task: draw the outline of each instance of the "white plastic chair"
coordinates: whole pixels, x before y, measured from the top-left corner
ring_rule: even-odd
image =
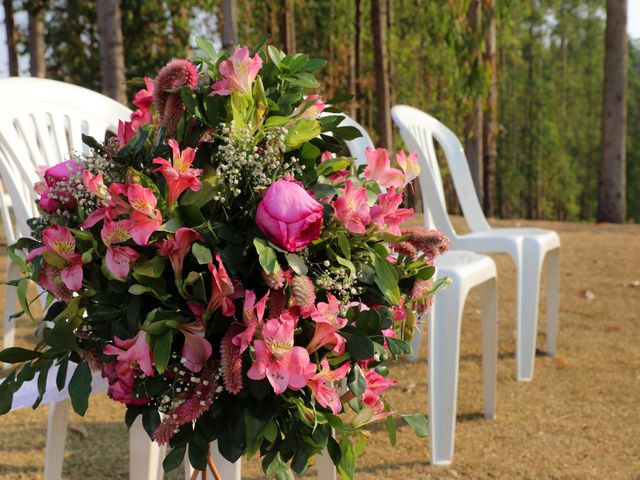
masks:
[[[435,296],[433,308],[427,316],[429,339],[428,363],[429,367],[429,410],[431,462],[435,465],[448,465],[452,461],[455,434],[460,338],[463,309],[468,292],[475,287],[479,287],[482,300],[484,418],[493,418],[495,414],[497,371],[497,280],[495,262],[489,257],[464,250],[451,250],[436,258],[437,277],[450,277],[453,281],[452,285]],[[366,164],[365,151],[367,147],[373,148],[373,142],[363,127],[348,116],[339,126],[353,126],[359,129],[364,136],[346,143],[351,155],[357,158],[358,164]],[[415,358],[419,354],[421,331],[416,328],[412,345]],[[333,466],[325,460],[318,467],[328,470]],[[324,476],[324,472],[319,478],[336,478]]]
[[[540,280],[543,263],[547,258],[547,352],[555,356],[557,332],[559,300],[559,257],[560,239],[554,231],[535,228],[493,228],[488,224],[477,197],[463,149],[455,134],[435,118],[417,109],[401,105],[393,107],[392,116],[408,148],[418,152],[422,169],[420,176],[425,207],[429,209],[435,226],[449,237],[453,248],[470,250],[485,253],[508,253],[515,262],[517,274],[517,380],[530,381],[533,377],[536,341]],[[434,146],[434,140],[440,145],[445,154],[464,217],[472,232],[464,235],[458,234],[453,227],[447,213],[443,186]]]
[[[80,136],[85,133],[102,140],[106,131],[116,131],[117,119],[126,119],[132,113],[129,109],[111,99],[90,90],[56,81],[32,78],[12,78],[0,80],[0,175],[9,195],[16,219],[16,236],[30,236],[26,220],[37,215],[36,196],[32,186],[38,179],[36,168],[43,165],[49,166],[65,160],[69,151],[87,151]],[[45,398],[50,405],[45,459],[44,480],[56,480],[61,479],[70,402],[66,391],[58,392],[54,382],[53,368],[49,373],[49,381]],[[161,451],[157,444],[150,442],[140,423],[136,422],[130,432],[130,478],[154,480],[161,478]],[[4,347],[13,346],[15,325],[7,319],[16,311],[16,291],[11,287],[6,289],[4,333]],[[16,398],[23,399],[14,404],[16,408],[26,401],[33,403],[38,394],[33,385],[25,384],[16,394]],[[8,241],[14,241],[8,209],[9,204],[3,195],[0,205]],[[6,278],[17,278],[20,272],[10,261]],[[100,388],[93,393],[107,390],[102,382]],[[100,375],[94,375],[94,382],[98,382]]]

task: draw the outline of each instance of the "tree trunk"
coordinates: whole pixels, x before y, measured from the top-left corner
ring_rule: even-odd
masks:
[[[237,4],[236,0],[223,0],[223,16],[224,20],[222,36],[223,48],[228,51],[232,50],[238,42],[237,25]]]
[[[495,0],[489,0],[487,4],[487,10],[489,23],[486,38],[485,65],[490,73],[489,86],[483,121],[483,163],[484,211],[487,216],[493,216],[495,211],[494,200],[495,175],[497,154],[498,116],[497,117],[498,99],[498,90],[496,44]]]
[[[294,5],[293,0],[281,0],[280,36],[281,46],[287,54],[295,54],[295,26]]]
[[[98,0],[97,5],[98,27],[100,50],[100,61],[102,85],[102,93],[122,103],[127,104],[125,81],[125,70],[123,41],[119,0]]]
[[[18,33],[15,26],[13,4],[12,0],[3,0],[3,4],[5,13],[5,23],[8,53],[9,67],[9,72],[10,76],[19,76],[19,69],[17,49],[18,39]]]
[[[362,19],[361,0],[355,0],[355,17],[354,25],[355,29],[354,42],[354,63],[355,85],[356,118],[359,123],[364,123],[364,118],[362,104],[363,102],[361,84],[362,80],[361,75],[362,49],[362,41],[361,37],[362,25]]]
[[[27,4],[29,18],[28,25],[28,47],[30,58],[30,76],[44,78],[46,69],[44,52],[45,48],[44,35],[44,12],[45,4],[40,0],[30,0]]]
[[[602,161],[598,193],[598,207],[597,220],[615,223],[623,223],[626,218],[626,127],[627,105],[626,98],[627,64],[627,0],[607,0],[607,14],[605,40],[602,134]]]
[[[472,102],[472,108],[466,120],[465,125],[466,140],[465,141],[465,150],[473,181],[479,201],[482,205],[484,192],[483,185],[483,174],[482,170],[483,162],[483,136],[482,132],[483,122],[483,112],[482,97],[478,92],[474,92],[475,97]],[[482,0],[471,0],[467,14],[468,19],[471,31],[475,33],[479,32],[481,25],[481,16]],[[473,58],[468,59],[471,62],[480,61],[481,53],[479,49],[473,52]]]
[[[378,120],[377,124],[379,137],[379,145],[385,148],[390,148],[392,144],[392,135],[390,111],[390,92],[388,71],[387,50],[386,25],[387,21],[387,4],[386,0],[372,0],[371,5],[371,15],[374,44],[374,64],[376,80],[377,112]]]

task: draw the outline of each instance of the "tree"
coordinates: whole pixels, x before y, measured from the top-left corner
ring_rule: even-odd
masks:
[[[624,222],[626,218],[626,151],[625,147],[626,135],[627,100],[626,96],[627,76],[627,0],[607,0],[607,11],[605,43],[602,131],[602,159],[598,192],[598,205],[597,220],[618,223]]]
[[[362,98],[362,90],[361,86],[362,76],[362,17],[361,0],[355,0],[354,27],[354,44],[353,48],[354,52],[354,82],[355,106],[356,104],[355,118],[359,123],[363,123],[363,111],[361,106]]]
[[[376,85],[377,107],[377,127],[380,147],[390,148],[392,144],[392,133],[390,111],[390,93],[387,54],[387,34],[386,30],[387,20],[387,4],[386,0],[372,0],[371,5],[371,14],[372,28],[374,43],[374,58]]]
[[[98,0],[97,7],[98,28],[100,49],[100,68],[102,83],[102,92],[107,95],[122,103],[127,103],[125,81],[125,65],[119,0]]]
[[[296,43],[294,3],[293,0],[281,0],[280,25],[280,44],[287,54],[293,54],[296,50]]]
[[[13,4],[12,0],[3,0],[5,15],[5,22],[7,42],[9,66],[9,72],[10,76],[19,76],[19,69],[17,49],[18,39],[18,33],[15,26]]]
[[[484,59],[485,67],[488,72],[489,78],[488,92],[483,117],[483,185],[484,190],[483,197],[485,215],[494,216],[494,196],[495,174],[497,152],[498,114],[497,110],[498,102],[498,91],[496,41],[496,23],[495,0],[489,0],[485,2],[488,22]]]
[[[43,0],[29,0],[26,5],[28,13],[28,48],[30,59],[30,75],[33,77],[45,77],[46,66],[45,57],[44,22],[45,4]]]
[[[222,35],[223,49],[230,51],[238,43],[237,24],[237,5],[236,0],[223,0],[223,17],[224,21]]]

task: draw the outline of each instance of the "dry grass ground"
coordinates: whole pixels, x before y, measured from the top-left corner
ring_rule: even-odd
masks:
[[[384,430],[373,429],[368,451],[360,458],[357,478],[362,480],[443,478],[494,479],[640,479],[640,286],[632,286],[640,277],[640,226],[597,226],[580,224],[524,222],[558,230],[562,239],[562,271],[560,327],[557,359],[544,356],[546,323],[543,308],[538,335],[539,354],[533,383],[515,382],[514,339],[515,317],[514,289],[514,269],[510,258],[496,255],[499,272],[500,349],[497,418],[491,422],[482,419],[481,356],[478,299],[472,292],[465,313],[463,325],[455,462],[451,468],[430,467],[427,440],[416,439],[408,428],[400,428],[397,447],[390,448]],[[73,416],[67,444],[64,479],[126,479],[128,464],[126,433],[122,422],[123,408],[102,396],[95,398],[85,419]],[[34,411],[25,409],[0,418],[0,479],[41,479],[46,429],[47,408]],[[389,398],[398,411],[427,411],[426,336],[419,361],[414,364],[401,362],[392,368],[392,374],[399,379],[398,387]],[[259,463],[253,461],[244,463],[245,478],[260,480]],[[23,320],[19,332],[19,342],[28,344],[30,330]],[[584,289],[595,295],[591,300],[584,298]]]

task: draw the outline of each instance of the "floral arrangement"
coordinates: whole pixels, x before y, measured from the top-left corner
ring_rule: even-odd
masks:
[[[181,59],[171,61],[134,96],[135,112],[104,142],[85,136],[91,155],[70,154],[70,159],[43,172],[44,181],[35,186],[41,215],[29,221],[34,236],[9,248],[12,260],[19,263],[27,276],[15,282],[24,311],[34,320],[26,293],[31,280],[49,295],[44,320],[37,322],[38,345],[32,350],[14,347],[0,352],[0,361],[20,364],[0,386],[0,413],[8,412],[14,391],[37,374],[42,398],[49,370],[56,365],[58,389],[67,384],[75,412],[86,413],[93,371],[109,380],[108,396],[127,405],[126,421],[129,426],[140,414],[151,439],[171,447],[163,465],[167,471],[180,465],[186,453],[195,470],[207,470],[209,442],[217,440],[221,454],[230,461],[260,453],[266,475],[284,479],[304,472],[315,455],[327,449],[344,479],[354,478],[355,459],[367,440],[366,427],[374,421],[384,421],[393,442],[396,418],[402,418],[420,435],[426,435],[426,418],[415,414],[398,416],[384,398],[384,392],[395,384],[383,362],[409,353],[416,316],[429,310],[432,295],[444,281],[433,282],[433,258],[448,247],[442,234],[422,228],[402,229],[401,224],[413,216],[413,209],[401,208],[405,187],[420,173],[416,155],[399,152],[393,161],[387,149],[367,150],[367,165],[358,167],[345,152],[344,141],[360,136],[357,129],[341,126],[341,110],[304,91],[319,87],[313,73],[326,63],[303,54],[287,55],[271,46],[251,52],[244,46],[231,55],[198,38],[201,55],[193,62]],[[67,383],[69,362],[78,364]]]

